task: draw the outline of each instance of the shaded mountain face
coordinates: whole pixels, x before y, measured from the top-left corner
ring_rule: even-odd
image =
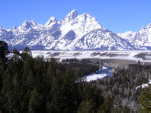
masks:
[[[50,19],[44,24],[39,24],[34,21],[26,21],[21,25],[17,27],[15,27],[11,29],[0,28],[0,40],[6,41],[9,45],[10,47],[14,47],[18,49],[22,49],[27,46],[34,50],[129,50],[143,48],[143,46],[146,46],[151,45],[149,39],[150,35],[147,33],[149,32],[151,33],[149,29],[149,26],[145,29],[136,33],[122,34],[118,34],[118,35],[106,29],[101,25],[99,24],[95,18],[88,14],[78,14],[77,10],[72,10],[71,12],[66,15],[63,19],[59,21],[54,17],[50,17]]]

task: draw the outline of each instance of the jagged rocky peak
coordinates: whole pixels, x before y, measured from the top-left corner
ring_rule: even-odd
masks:
[[[86,19],[88,18],[92,18],[95,19],[95,18],[91,16],[91,15],[87,13],[84,13],[80,15],[82,17]]]
[[[0,36],[2,32],[3,33],[9,31],[2,26],[0,26]]]
[[[58,23],[57,22],[57,19],[54,17],[50,17],[48,21],[47,21],[45,25],[48,26],[54,24]]]
[[[77,38],[79,38],[86,34],[87,33],[93,30],[99,29],[103,28],[97,21],[95,18],[90,15],[85,13],[83,14],[77,14],[79,13],[75,10],[72,10],[61,22],[61,27],[62,35],[68,34],[67,33],[71,30],[73,30],[76,34]]]
[[[27,21],[24,21],[22,25],[23,26],[28,28],[29,27],[36,26],[37,24],[35,21],[31,20]]]
[[[146,29],[151,29],[151,23],[147,25],[143,28]]]
[[[65,18],[66,19],[70,20],[75,19],[78,15],[78,11],[76,10],[71,10],[73,11],[69,12]]]
[[[89,14],[86,13],[79,15],[78,19],[79,17],[78,21],[82,21],[88,24],[90,24],[94,26],[98,26],[95,28],[100,29],[102,28],[103,30],[103,26],[97,21],[95,17],[94,17]],[[91,25],[91,27],[92,27],[92,26]]]
[[[37,26],[38,25],[35,21],[31,20],[29,21],[24,21],[21,26],[18,27],[20,31],[21,30],[28,30],[32,29],[32,28]]]

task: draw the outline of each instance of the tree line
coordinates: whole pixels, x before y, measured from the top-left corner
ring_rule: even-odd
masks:
[[[151,90],[150,87],[146,89],[137,89],[135,88],[143,83],[147,83],[149,78],[151,77],[151,66],[130,65],[128,69],[118,69],[111,77],[107,77],[103,79],[95,81],[89,82],[82,81],[80,78],[89,73],[97,71],[98,66],[87,62],[86,60],[82,61],[68,61],[68,63],[64,62],[57,62],[56,59],[44,59],[41,57],[33,58],[29,48],[25,48],[25,50],[21,53],[15,49],[13,50],[14,56],[9,60],[5,57],[8,52],[8,48],[7,43],[3,43],[2,45],[0,41],[0,112],[3,113],[150,113]]]

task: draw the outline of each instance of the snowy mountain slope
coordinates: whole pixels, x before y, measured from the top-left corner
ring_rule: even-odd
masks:
[[[96,50],[100,49],[103,50],[132,50],[134,49],[132,45],[127,41],[121,38],[115,34],[108,30],[100,29],[92,31],[91,32],[87,34],[83,37],[80,40],[76,45],[76,48],[81,49]]]
[[[61,22],[61,26],[62,24],[61,28],[62,34],[63,36],[68,33],[68,32],[72,30],[74,31],[78,38],[81,37],[87,33],[91,31],[96,29],[100,29],[103,28],[96,20],[96,19],[88,14],[84,14],[78,15],[78,12],[75,10],[71,11]]]
[[[148,25],[141,29],[137,32],[133,32],[119,33],[118,35],[125,39],[126,39],[134,46],[136,47],[134,48],[140,49],[144,49],[148,50],[149,49],[150,51],[151,47],[151,24]]]
[[[132,39],[135,37],[136,33],[137,32],[128,31],[123,33],[118,33],[117,35],[125,39],[130,41],[130,42],[134,41]]]

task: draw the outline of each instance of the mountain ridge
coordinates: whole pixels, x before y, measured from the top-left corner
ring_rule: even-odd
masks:
[[[79,14],[77,10],[73,10],[67,14],[62,20],[58,20],[54,17],[50,17],[48,21],[44,24],[40,24],[32,20],[28,21],[24,21],[20,26],[16,27],[10,29],[0,28],[0,40],[2,40],[6,41],[9,45],[9,46],[14,47],[18,49],[22,49],[27,46],[31,48],[33,50],[132,50],[147,49],[151,49],[151,39],[149,40],[150,35],[151,37],[151,24],[147,26],[146,25],[146,29],[135,32],[121,33],[117,34],[105,28],[93,17],[89,14],[85,13],[81,14]]]

